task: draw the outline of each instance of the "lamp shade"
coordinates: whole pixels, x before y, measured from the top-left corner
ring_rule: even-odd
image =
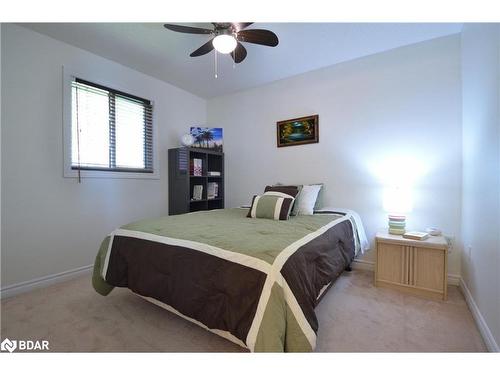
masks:
[[[403,214],[411,212],[413,204],[412,193],[410,187],[395,186],[385,188],[384,192],[383,203],[384,210],[389,213],[396,214]]]

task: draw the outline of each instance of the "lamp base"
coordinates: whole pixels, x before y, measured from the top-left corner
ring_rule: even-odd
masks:
[[[399,235],[403,235],[406,231],[405,229],[399,229],[389,228],[388,231],[389,234]]]
[[[402,215],[398,215],[390,214],[388,216],[388,227],[389,225],[388,233],[390,234],[399,235],[403,235],[405,232],[406,220],[406,216]]]

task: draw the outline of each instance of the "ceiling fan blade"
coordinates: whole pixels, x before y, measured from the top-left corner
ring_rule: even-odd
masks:
[[[229,28],[231,25],[231,23],[225,22],[213,22],[211,23],[215,28],[224,29]]]
[[[278,38],[275,33],[268,30],[258,29],[250,29],[248,30],[242,30],[237,33],[237,39],[241,42],[253,43],[256,44],[269,46],[273,47],[277,46],[279,42]]]
[[[247,56],[247,52],[245,48],[242,44],[238,42],[237,45],[237,47],[231,52],[231,56],[236,64],[238,64],[242,62],[246,57]]]
[[[196,50],[190,54],[191,57],[195,57],[204,55],[210,52],[214,49],[213,44],[212,45],[213,38]]]
[[[213,30],[201,28],[186,26],[170,24],[164,24],[164,27],[172,31],[184,33],[199,34],[212,34]]]
[[[237,31],[243,30],[244,29],[249,26],[253,24],[253,22],[248,22],[246,23],[232,23],[232,24]]]

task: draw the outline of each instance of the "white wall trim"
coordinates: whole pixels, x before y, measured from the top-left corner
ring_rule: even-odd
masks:
[[[351,264],[352,269],[357,270],[375,271],[375,262],[373,261],[369,261],[361,259],[354,259],[352,263]]]
[[[27,281],[9,285],[5,287],[2,287],[0,291],[1,295],[0,299],[4,299],[40,288],[65,281],[88,274],[92,273],[93,264],[77,268],[59,273],[45,276]]]
[[[461,275],[452,274],[448,274],[447,278],[448,282],[448,285],[460,286]]]
[[[351,265],[353,269],[363,270],[370,271],[374,272],[375,268],[375,262],[361,259],[354,259],[354,260]],[[447,278],[448,284],[449,285],[459,286],[461,278],[461,276],[460,275],[452,274],[448,274]]]
[[[472,296],[472,295],[465,282],[461,277],[460,279],[460,288],[464,296],[468,306],[473,316],[477,326],[486,345],[487,349],[491,352],[500,352],[499,347],[495,340],[495,339],[489,328]]]

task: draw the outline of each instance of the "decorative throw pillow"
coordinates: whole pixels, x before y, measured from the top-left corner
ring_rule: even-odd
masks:
[[[315,207],[316,202],[320,191],[323,185],[304,185],[301,190],[293,210],[296,210],[296,215],[313,215]]]
[[[246,217],[257,218],[264,218],[276,220],[288,220],[294,200],[294,196],[279,192],[267,192],[262,195],[255,195],[253,198],[251,207]]]
[[[271,186],[269,185],[265,187],[264,193],[271,192],[279,192],[287,194],[293,197],[294,198],[296,198],[300,191],[300,187],[295,185],[275,185]]]
[[[298,204],[300,200],[300,193],[302,189],[303,185],[285,185],[279,182],[271,186],[267,186],[266,189],[285,188],[296,188],[299,190],[292,208],[291,216],[297,216]],[[324,206],[323,199],[323,194],[324,188],[323,190],[324,183],[314,183],[308,185],[320,185],[321,188],[315,202],[314,206],[314,210],[319,210]]]
[[[323,200],[323,196],[324,188],[323,190],[324,184],[322,183],[318,183],[310,185],[320,185],[321,187],[319,192],[314,206],[314,210],[318,210],[322,208],[323,208],[324,204]]]
[[[276,184],[271,186],[269,186],[269,185],[265,187],[265,191],[264,193],[275,191],[284,193],[292,196],[296,199],[292,205],[292,209],[290,213],[291,216],[295,216],[297,214],[293,212],[297,211],[296,210],[295,205],[296,207],[296,201],[300,194],[300,191],[302,187],[302,185],[283,185],[279,183]]]

